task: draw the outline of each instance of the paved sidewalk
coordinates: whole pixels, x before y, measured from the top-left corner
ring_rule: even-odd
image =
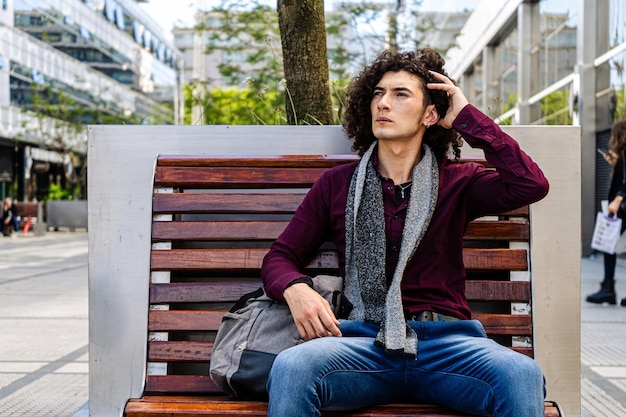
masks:
[[[49,232],[43,237],[26,236],[20,235],[15,238],[0,238],[0,417],[87,417],[88,385],[88,309],[87,232]],[[582,259],[582,417],[626,417],[626,307],[587,304],[583,297],[598,290],[603,271],[601,256]],[[626,297],[626,259],[618,259],[618,297]]]
[[[0,237],[0,417],[30,416],[35,417],[59,416],[68,417],[74,416],[88,400],[88,309],[87,232],[49,232],[43,237],[34,237],[32,233],[26,236],[20,234],[13,238]]]
[[[585,301],[586,296],[597,291],[600,287],[600,282],[603,277],[603,254],[592,258],[583,258],[581,264],[581,288],[582,296],[581,317],[582,321],[581,334],[582,352],[581,356],[582,374],[582,417],[626,417],[626,307],[619,306],[619,298],[626,297],[626,259],[619,258],[616,273],[617,284],[616,289],[618,295],[617,306],[601,305],[590,304]]]

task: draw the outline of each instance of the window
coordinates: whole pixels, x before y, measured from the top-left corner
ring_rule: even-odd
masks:
[[[31,75],[32,80],[37,84],[43,84],[45,83],[45,79],[44,75],[39,72],[35,70],[32,70]]]
[[[143,40],[144,26],[140,23],[134,20],[133,25],[133,32],[134,38],[137,43],[143,43]]]
[[[90,33],[85,27],[81,26],[79,29],[79,32],[80,34],[83,38],[88,40],[91,39],[91,35]]]
[[[116,23],[119,29],[124,30],[125,30],[125,22],[124,11],[121,6],[118,5],[115,11],[115,17]]]
[[[115,21],[117,5],[113,0],[108,0],[105,2],[105,6],[104,13],[106,17],[110,22],[115,23]]]

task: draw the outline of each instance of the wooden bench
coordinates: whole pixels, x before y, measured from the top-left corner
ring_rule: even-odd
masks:
[[[19,215],[21,219],[19,223],[19,229],[24,230],[25,225],[30,221],[29,227],[31,231],[33,224],[38,221],[42,221],[42,212],[40,211],[41,203],[37,202],[15,202],[14,204],[17,206]]]
[[[150,268],[147,364],[145,387],[142,397],[127,401],[123,414],[129,417],[150,416],[205,416],[266,415],[267,403],[233,399],[220,392],[207,375],[213,341],[222,316],[240,296],[260,287],[259,272],[263,258],[272,242],[284,228],[308,189],[325,169],[356,160],[355,156],[301,156],[251,157],[159,156],[157,160],[154,177],[152,208],[152,244]],[[533,328],[531,278],[529,263],[530,220],[528,206],[515,211],[493,215],[472,222],[465,236],[464,260],[468,272],[466,294],[471,303],[475,318],[482,322],[489,336],[508,347],[532,357],[534,353],[532,341]],[[377,406],[352,412],[322,413],[326,416],[463,416],[467,415],[438,406],[395,404]],[[306,272],[312,274],[337,272],[337,257],[331,246],[324,246]],[[546,417],[562,416],[562,412],[555,402],[546,402]]]

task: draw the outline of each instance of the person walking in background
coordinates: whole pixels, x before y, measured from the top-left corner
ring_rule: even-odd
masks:
[[[17,207],[13,202],[11,197],[6,197],[3,204],[2,216],[3,236],[11,236],[13,229],[16,233],[19,229],[19,215]]]
[[[608,197],[608,210],[609,214],[620,215],[622,218],[624,214],[620,212],[620,207],[626,195],[626,177],[625,173],[626,169],[625,161],[626,147],[626,119],[617,122],[613,125],[609,145],[609,149],[608,153],[603,153],[604,159],[613,167],[611,176],[611,180]],[[608,303],[612,305],[616,305],[615,278],[615,274],[617,258],[617,254],[612,254],[604,253],[604,277],[599,291],[586,297],[587,302],[599,304]],[[623,219],[621,232],[623,233],[626,228],[626,219]],[[621,306],[626,306],[626,297],[621,300]]]

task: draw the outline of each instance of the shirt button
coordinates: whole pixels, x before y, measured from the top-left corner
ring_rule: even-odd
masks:
[[[467,126],[467,124],[466,123],[462,123],[461,126],[461,128],[465,129]]]
[[[392,251],[397,252],[398,249],[397,246],[394,245],[392,248]]]
[[[389,191],[393,190],[393,187],[392,186],[388,186],[387,188]]]
[[[393,219],[398,219],[398,215],[393,215]]]

